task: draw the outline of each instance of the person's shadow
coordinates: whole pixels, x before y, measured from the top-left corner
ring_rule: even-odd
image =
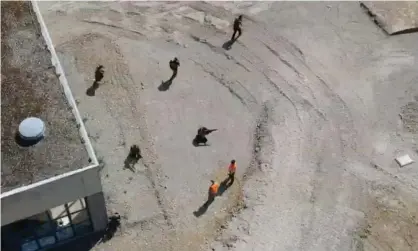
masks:
[[[208,192],[208,198],[206,202],[204,204],[200,206],[198,210],[194,211],[193,213],[195,217],[199,217],[206,213],[206,212],[210,205],[214,202],[215,198],[215,196],[210,196],[209,191]]]
[[[234,178],[227,177],[226,179],[225,179],[220,183],[218,191],[217,196],[222,196],[224,192],[225,192],[231,187],[234,182]]]
[[[86,92],[86,95],[91,96],[95,96],[95,93],[96,91],[99,87],[99,83],[98,81],[94,81],[94,82],[91,87],[88,88]]]
[[[226,50],[230,50],[232,47],[232,46],[236,41],[236,39],[231,39],[229,40],[223,44],[222,48]]]
[[[117,214],[110,217],[109,216],[109,221],[101,241],[103,242],[103,243],[108,241],[113,238],[117,230],[121,224],[120,222],[121,218],[120,215]]]
[[[177,70],[173,70],[173,73],[169,80],[165,81],[162,81],[161,85],[158,88],[159,91],[167,91],[170,87],[171,86],[173,81],[177,75]]]
[[[167,91],[170,87],[172,83],[172,82],[171,78],[170,80],[164,81],[163,80],[161,84],[158,88],[159,91]]]
[[[141,160],[142,156],[141,155],[139,159],[135,158],[130,155],[128,155],[125,160],[124,163],[124,167],[125,169],[129,169],[131,171],[135,173],[135,164],[137,164],[140,158]]]

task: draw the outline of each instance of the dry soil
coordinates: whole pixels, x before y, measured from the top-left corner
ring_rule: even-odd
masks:
[[[417,218],[418,163],[400,169],[393,160],[396,156],[406,153],[418,160],[416,125],[418,85],[418,33],[390,37],[377,27],[357,2],[300,3],[296,2],[76,2],[41,2],[41,9],[60,57],[97,152],[104,164],[103,181],[109,212],[117,211],[124,217],[121,230],[110,242],[96,245],[95,250],[241,250],[303,250],[310,251],[337,250],[417,250]],[[238,162],[238,180],[198,218],[193,214],[205,201],[210,179],[225,179],[227,165],[232,158]],[[145,156],[134,172],[123,168],[124,160],[132,143],[138,143]],[[222,48],[231,36],[231,25],[235,15],[244,14],[242,35],[229,50]],[[210,146],[195,148],[191,142],[200,125],[219,129],[208,137]],[[172,75],[167,62],[177,56],[181,64],[178,75],[168,90],[159,92],[158,86]],[[92,85],[95,67],[100,64],[105,65],[105,77],[94,96],[86,96],[86,90]],[[391,229],[379,227],[388,224],[397,226]]]

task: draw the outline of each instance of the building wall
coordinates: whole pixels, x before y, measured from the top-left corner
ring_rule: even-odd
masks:
[[[100,176],[100,171],[99,167],[94,167],[83,171],[79,171],[69,175],[68,174],[60,176],[47,180],[49,182],[39,182],[33,187],[28,186],[30,189],[15,189],[19,192],[5,195],[7,196],[2,195],[1,202],[1,227],[18,220],[29,217],[33,215],[65,203],[81,198],[100,193],[103,198]],[[91,199],[93,207],[99,207],[100,201],[97,195]]]
[[[100,192],[87,197],[86,199],[88,206],[92,223],[94,231],[100,231],[105,229],[107,225],[108,221],[107,213],[106,209],[105,200],[103,192]]]

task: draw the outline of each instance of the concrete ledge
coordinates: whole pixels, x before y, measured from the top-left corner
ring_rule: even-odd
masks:
[[[1,227],[18,220],[29,217],[35,214],[77,199],[85,197],[102,192],[100,170],[98,166],[94,168],[81,169],[76,173],[72,173],[58,179],[48,180],[48,182],[38,182],[36,186],[25,189],[21,191],[12,190],[13,193],[1,197]]]
[[[387,34],[392,35],[416,32],[418,31],[418,2],[414,1],[404,2],[405,1],[381,2],[377,1],[375,2],[371,2],[360,2],[360,5],[367,10],[368,14],[374,19],[375,23],[381,27]]]
[[[86,149],[91,160],[92,165],[98,165],[98,161],[91,143],[86,130],[81,116],[77,107],[77,105],[73,96],[63,69],[57,55],[50,36],[45,23],[41,14],[37,1],[31,1],[33,9],[35,13],[38,21],[40,25],[42,34],[46,43],[51,54],[51,61],[53,66],[55,67],[56,73],[59,77],[59,80],[63,88],[66,97],[76,119],[76,121],[79,126],[79,131],[82,138],[83,138]]]

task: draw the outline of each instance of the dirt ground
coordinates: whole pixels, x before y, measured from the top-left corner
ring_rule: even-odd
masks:
[[[109,212],[119,212],[123,217],[122,228],[111,241],[97,245],[93,250],[275,250],[416,250],[417,231],[418,163],[399,169],[393,158],[405,153],[418,160],[416,127],[418,86],[418,33],[389,37],[373,23],[357,2],[300,3],[296,2],[121,2],[117,3],[105,2],[41,2],[40,6],[76,99],[97,152],[104,165],[103,180]],[[226,168],[232,158],[238,162],[238,180],[199,217],[193,213],[204,203],[210,179],[221,181],[226,177]],[[134,171],[123,168],[130,145],[140,144],[144,157]],[[229,50],[222,47],[230,39],[233,17],[244,13],[243,34]],[[219,130],[209,135],[209,147],[194,147],[191,142],[200,125]],[[94,70],[99,63],[105,66],[105,79],[93,96],[86,96],[86,90],[93,84]],[[177,56],[181,63],[178,75],[167,91],[160,91],[158,87],[172,75],[167,62]],[[389,224],[394,228],[380,227]]]

